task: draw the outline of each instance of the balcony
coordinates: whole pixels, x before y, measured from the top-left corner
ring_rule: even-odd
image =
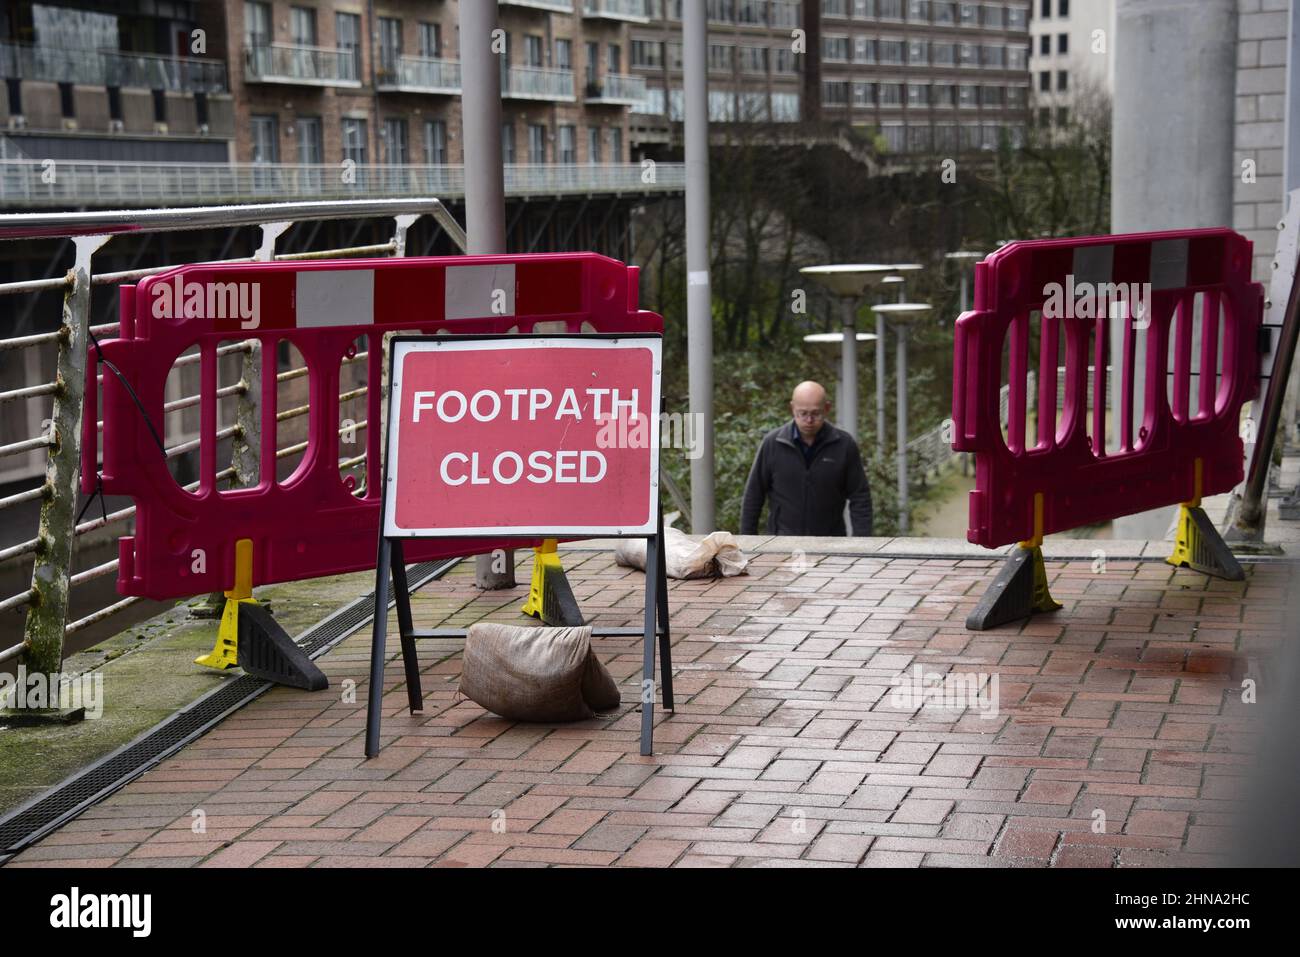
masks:
[[[574,13],[573,0],[499,0],[499,7],[520,7],[560,13]]]
[[[63,49],[45,46],[0,42],[0,69],[7,78],[96,86],[159,89],[176,92],[225,93],[228,89],[225,63],[217,60],[104,50]]]
[[[534,67],[511,67],[502,73],[502,98],[547,101],[576,102],[574,75],[571,70],[564,70]]]
[[[128,208],[232,204],[269,201],[433,197],[449,200],[464,197],[464,167],[359,165],[348,171],[349,181],[345,182],[340,165],[266,164],[108,163],[88,161],[59,161],[57,179],[50,183],[41,163],[28,160],[0,160],[0,206],[16,209]],[[506,165],[504,176],[506,196],[557,196],[569,194],[681,192],[685,181],[683,164],[660,163],[655,167],[653,182],[646,182],[641,163],[548,165]]]
[[[583,0],[583,16],[587,18],[595,18],[636,23],[648,23],[650,19],[647,8],[646,0]]]
[[[462,88],[460,61],[410,56],[398,56],[394,70],[379,73],[375,86],[382,92],[401,92],[449,95],[460,95]]]
[[[245,81],[249,83],[268,83],[293,85],[359,88],[361,84],[356,67],[356,57],[352,51],[283,43],[273,43],[268,45],[245,47]]]
[[[648,99],[647,86],[644,77],[608,73],[603,76],[602,82],[587,85],[585,99],[588,104],[612,105],[638,107]]]

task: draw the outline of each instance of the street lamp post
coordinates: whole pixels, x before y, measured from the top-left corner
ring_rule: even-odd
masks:
[[[929,313],[932,308],[929,304],[900,302],[883,304],[873,307],[879,323],[884,323],[886,316],[893,321],[896,336],[897,422],[897,461],[899,524],[899,533],[906,534],[909,530],[909,490],[907,462],[908,424],[907,389],[907,340],[908,324]]]
[[[984,253],[972,251],[956,251],[945,254],[945,258],[953,261],[957,264],[960,275],[960,291],[959,314],[968,312],[970,302],[968,285],[970,274],[967,265],[984,258]]]

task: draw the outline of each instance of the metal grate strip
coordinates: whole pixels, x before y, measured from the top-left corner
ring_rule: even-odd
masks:
[[[122,787],[192,741],[231,714],[275,687],[271,682],[245,675],[223,684],[146,732],[0,818],[0,865],[24,848]],[[373,619],[373,590],[344,606],[305,632],[298,642],[311,658],[318,657]],[[448,573],[461,559],[452,559],[419,563],[407,569],[412,591]]]

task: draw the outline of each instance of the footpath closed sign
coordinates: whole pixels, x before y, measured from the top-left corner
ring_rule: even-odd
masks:
[[[657,520],[661,337],[619,334],[607,336],[395,337],[392,341],[386,471],[384,536],[395,538],[479,535],[561,536],[654,535]]]

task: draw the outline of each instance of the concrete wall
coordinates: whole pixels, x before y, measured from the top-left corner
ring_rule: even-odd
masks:
[[[1238,0],[1238,44],[1234,136],[1235,181],[1233,199],[1233,227],[1249,237],[1255,244],[1254,279],[1268,284],[1276,244],[1277,226],[1283,215],[1284,184],[1283,179],[1286,98],[1289,0]],[[1252,162],[1254,183],[1242,178]]]

